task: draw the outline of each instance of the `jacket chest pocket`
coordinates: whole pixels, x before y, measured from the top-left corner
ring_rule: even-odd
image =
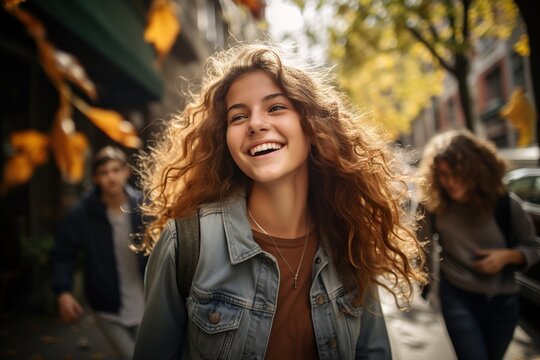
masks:
[[[335,299],[338,312],[337,319],[337,326],[341,328],[343,334],[348,333],[349,337],[349,349],[354,352],[360,333],[362,316],[364,312],[364,307],[354,305],[352,297],[345,293]]]
[[[194,349],[202,359],[225,359],[232,358],[230,352],[232,344],[240,324],[244,308],[235,304],[219,299],[198,299],[190,298],[188,301],[188,311],[191,322],[190,333],[191,344],[196,348]]]

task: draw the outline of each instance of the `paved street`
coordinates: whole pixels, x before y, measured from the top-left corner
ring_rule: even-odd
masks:
[[[51,317],[25,315],[27,316],[5,317],[1,319],[0,336],[0,359],[50,360],[111,360],[116,359],[115,354],[101,336],[90,315],[85,316],[83,321],[73,325],[66,325]],[[381,296],[395,360],[455,360],[455,356],[445,330],[442,317],[436,312],[419,296],[415,297],[410,311],[402,312],[397,309],[391,296],[383,291]],[[540,343],[540,337],[536,330],[523,323],[516,331],[514,339],[504,360],[540,360],[540,352],[533,342]]]

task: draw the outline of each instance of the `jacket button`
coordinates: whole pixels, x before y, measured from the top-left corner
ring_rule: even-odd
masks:
[[[210,323],[215,324],[219,323],[220,321],[220,313],[216,312],[212,312],[209,316],[208,318]]]
[[[324,303],[324,296],[320,294],[316,296],[315,300],[316,304],[321,305]]]
[[[332,348],[332,349],[337,347],[337,342],[335,338],[332,338],[327,341],[327,345],[331,348]]]
[[[315,259],[315,263],[318,264],[322,263],[321,262],[321,258],[319,257],[318,257]]]

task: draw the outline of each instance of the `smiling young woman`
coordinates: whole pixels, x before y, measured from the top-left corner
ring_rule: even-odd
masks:
[[[152,220],[141,250],[151,253],[146,278],[146,309],[139,332],[134,359],[164,358],[337,359],[392,359],[383,315],[378,298],[378,287],[411,288],[413,282],[426,281],[422,270],[423,252],[410,223],[404,220],[405,186],[392,152],[365,119],[347,107],[340,93],[321,74],[293,66],[277,47],[266,44],[236,45],[209,58],[201,91],[178,117],[168,122],[161,137],[149,153],[142,155],[139,169],[148,200],[143,210]],[[174,218],[198,213],[200,227],[200,256],[188,297],[182,298],[176,289],[175,237]]]

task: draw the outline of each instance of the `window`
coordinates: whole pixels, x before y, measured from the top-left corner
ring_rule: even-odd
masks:
[[[512,76],[514,80],[514,87],[520,87],[524,89],[526,88],[525,79],[524,66],[523,59],[521,56],[514,52],[512,52],[511,58]]]
[[[509,190],[514,193],[518,196],[524,201],[540,205],[540,177],[536,176],[528,176],[512,181],[507,185]]]
[[[493,70],[486,74],[485,81],[486,110],[490,110],[498,107],[502,104],[503,98],[502,76],[500,67],[495,67]]]

